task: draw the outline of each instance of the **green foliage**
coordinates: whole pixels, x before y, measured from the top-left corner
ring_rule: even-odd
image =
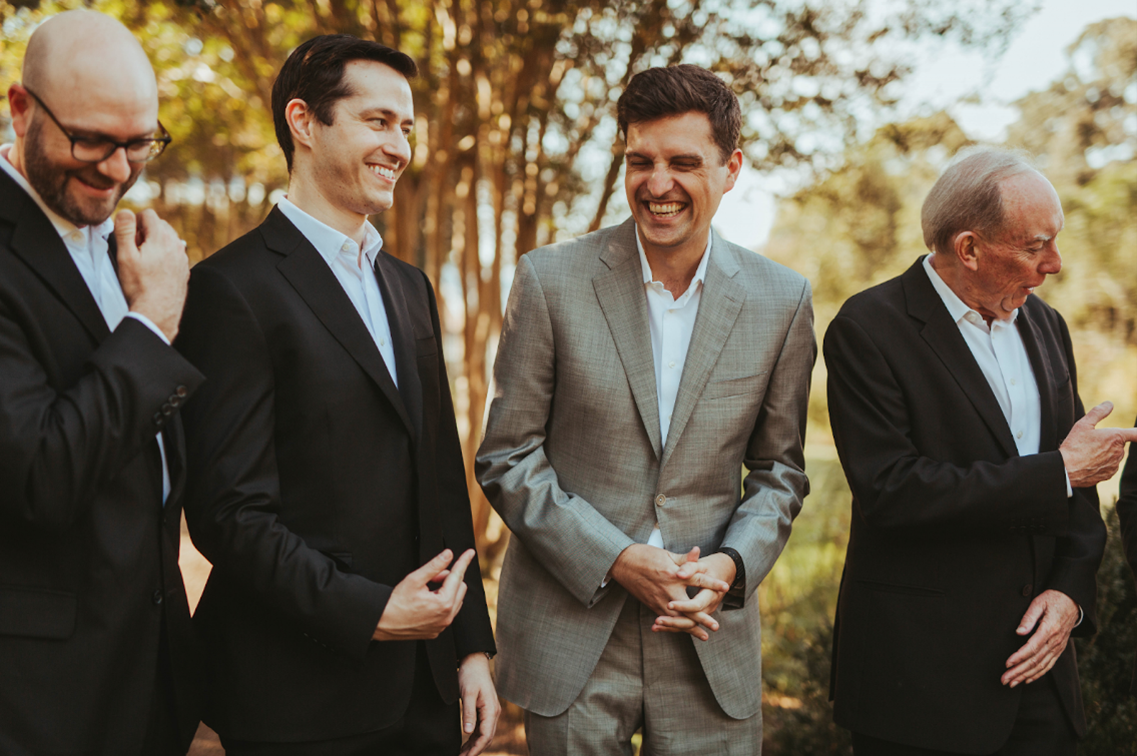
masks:
[[[1134,576],[1125,559],[1120,539],[1120,528],[1115,509],[1110,506],[1103,509],[1109,532],[1105,555],[1097,575],[1099,632],[1090,640],[1076,640],[1084,703],[1087,717],[1088,735],[1079,748],[1080,756],[1137,756],[1137,699],[1129,695],[1137,647],[1137,593],[1134,588]]]

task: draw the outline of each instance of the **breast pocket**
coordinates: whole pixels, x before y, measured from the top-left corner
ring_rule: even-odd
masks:
[[[767,379],[767,370],[758,373],[746,376],[709,382],[704,390],[703,399],[708,400],[724,399],[734,397],[753,395],[762,390]]]

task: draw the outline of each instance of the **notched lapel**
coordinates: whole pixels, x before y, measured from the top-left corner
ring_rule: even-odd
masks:
[[[679,386],[661,466],[667,464],[704,389],[711,373],[734,326],[746,297],[745,289],[732,278],[738,269],[729,258],[730,253],[723,240],[715,235],[689,348]]]
[[[1054,407],[1054,386],[1055,376],[1046,338],[1044,339],[1035,320],[1025,306],[1020,309],[1016,324],[1025,346],[1038,387],[1040,403],[1040,451],[1050,451],[1058,448],[1057,429]]]
[[[594,290],[608,325],[632,392],[633,397],[657,459],[662,455],[662,447],[654,366],[645,292],[643,288],[642,272],[634,237],[635,225],[629,220],[614,235],[600,257],[610,269],[593,278]]]
[[[415,440],[421,438],[423,417],[422,389],[417,367],[417,344],[401,278],[389,254],[380,253],[376,261],[376,272],[391,332],[396,361],[396,371],[398,378],[398,391],[403,399],[413,426]],[[441,344],[438,359],[442,359]]]
[[[401,397],[374,341],[348,296],[325,261],[311,243],[275,208],[261,228],[268,247],[285,256],[277,267],[328,330],[378,386],[391,403],[413,437],[414,427]]]
[[[70,254],[55,228],[29,195],[8,176],[0,172],[0,203],[4,216],[15,226],[10,247],[48,286],[81,323],[98,344],[109,335],[109,330],[94,298],[74,263]]]
[[[1019,455],[1010,428],[994,394],[957,326],[953,321],[923,269],[922,258],[904,276],[903,281],[909,315],[924,323],[921,336],[941,360],[1009,457]]]

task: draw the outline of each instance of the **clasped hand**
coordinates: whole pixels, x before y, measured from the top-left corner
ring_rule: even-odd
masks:
[[[732,560],[724,554],[716,554],[700,559],[698,546],[685,554],[678,554],[644,544],[634,544],[623,551],[613,565],[610,576],[642,603],[658,615],[651,629],[656,632],[686,632],[704,641],[709,640],[708,631],[717,631],[720,625],[711,615],[717,610],[734,577],[735,568]],[[700,589],[692,598],[688,596],[687,587]]]

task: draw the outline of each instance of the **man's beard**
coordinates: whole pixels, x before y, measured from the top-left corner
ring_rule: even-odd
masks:
[[[73,177],[95,187],[110,188],[116,183],[99,172],[94,163],[77,170],[63,169],[51,161],[43,148],[42,121],[34,118],[25,135],[23,160],[28,181],[48,207],[63,218],[78,226],[96,226],[107,220],[113,212],[118,202],[139,177],[142,167],[131,165],[131,174],[127,181],[120,185],[113,198],[103,201],[92,198],[85,203],[70,196],[66,190],[69,179]]]

